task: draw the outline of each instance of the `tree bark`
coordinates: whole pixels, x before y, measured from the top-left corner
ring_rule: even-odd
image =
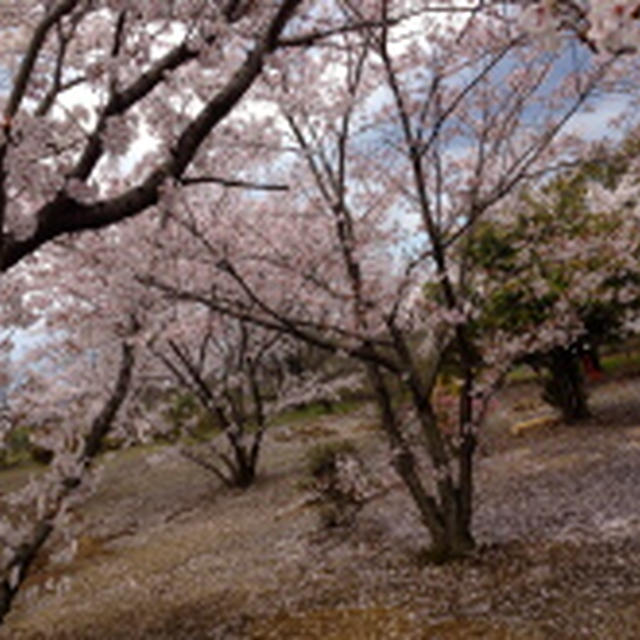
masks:
[[[34,525],[31,537],[16,550],[4,569],[0,579],[0,625],[4,620],[11,608],[13,601],[25,580],[32,565],[40,551],[49,538],[54,529],[53,522],[63,499],[80,485],[81,478],[70,477],[62,480],[62,490],[54,508]],[[112,426],[118,411],[125,399],[129,389],[134,362],[134,351],[132,346],[123,342],[121,360],[116,385],[101,411],[93,420],[91,429],[85,439],[82,457],[85,469],[100,450],[101,444]]]
[[[558,347],[549,354],[548,363],[549,377],[545,383],[543,395],[544,400],[561,411],[563,419],[567,424],[573,424],[589,418],[591,414],[589,409],[584,377],[580,368],[579,357],[568,349]]]
[[[440,563],[465,554],[476,546],[471,532],[471,514],[463,497],[465,493],[455,486],[450,476],[437,480],[438,499],[429,494],[420,477],[415,457],[404,437],[400,428],[390,392],[381,372],[375,365],[369,365],[368,374],[381,415],[381,424],[394,453],[393,466],[407,488],[424,524],[431,536],[431,544],[428,554],[431,560]]]
[[[96,230],[138,215],[157,203],[163,185],[168,178],[180,179],[196,155],[203,141],[218,124],[225,119],[245,95],[262,72],[265,58],[279,47],[278,39],[303,0],[283,0],[260,35],[256,44],[226,83],[211,99],[183,130],[172,150],[171,158],[158,164],[143,181],[119,194],[89,205],[78,202],[62,192],[44,204],[34,215],[37,224],[34,232],[24,239],[11,234],[0,234],[0,271],[6,271],[46,243],[61,235],[84,230]],[[135,95],[129,99],[136,102],[144,97],[146,89],[154,86],[155,73],[152,77],[145,74],[131,89]],[[165,59],[162,63],[168,70],[189,58],[188,51],[178,47],[172,59]],[[94,158],[86,161],[87,166],[91,167],[97,159],[96,154],[89,149],[86,153]],[[59,7],[73,6],[78,0],[68,0]],[[163,68],[158,67],[157,73],[162,77]],[[0,156],[0,179],[3,170]],[[128,100],[128,96],[121,96],[121,100]],[[79,176],[87,172],[79,169]],[[0,187],[0,196],[4,193]]]

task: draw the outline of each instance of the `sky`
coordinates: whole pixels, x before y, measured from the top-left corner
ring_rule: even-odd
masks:
[[[589,141],[596,141],[608,137],[614,140],[620,138],[620,131],[616,128],[609,125],[611,120],[620,116],[625,110],[630,102],[630,98],[619,95],[608,95],[598,99],[591,113],[581,113],[575,116],[567,127],[567,131]]]
[[[623,96],[601,96],[593,105],[593,110],[589,113],[581,113],[574,117],[568,127],[569,131],[590,141],[594,141],[606,137],[616,139],[616,131],[609,126],[609,121],[618,116],[624,111],[629,99]],[[24,330],[16,330],[13,335],[15,346],[12,357],[18,359],[27,348],[46,338],[42,327],[37,325],[30,329]],[[0,97],[10,89],[10,79],[8,71],[0,66]],[[134,159],[126,158],[121,166],[125,168],[135,163]],[[240,111],[250,112],[253,110],[252,105],[245,103]],[[404,29],[409,33],[414,30],[415,25],[407,24]]]

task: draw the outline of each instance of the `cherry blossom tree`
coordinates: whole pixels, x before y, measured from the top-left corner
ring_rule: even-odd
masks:
[[[281,344],[282,336],[276,333],[249,329],[245,323],[207,312],[199,316],[200,329],[192,322],[178,324],[179,332],[170,330],[150,346],[152,353],[162,362],[173,377],[176,387],[190,393],[196,398],[211,423],[221,430],[231,454],[223,450],[218,441],[209,441],[206,456],[194,448],[183,448],[184,455],[205,469],[213,473],[227,486],[245,488],[251,485],[255,479],[261,446],[275,393],[272,381],[275,377],[275,369],[280,367],[280,353],[286,353]]]
[[[51,3],[35,1],[3,4],[3,41],[0,64],[11,76],[9,93],[2,97],[2,134],[0,140],[0,216],[2,235],[0,263],[3,272],[44,243],[66,232],[99,228],[138,214],[156,203],[171,184],[190,177],[184,174],[196,158],[200,169],[224,168],[223,154],[209,160],[199,151],[204,142],[240,101],[263,70],[266,58],[282,45],[283,32],[303,0],[285,0],[273,3],[248,3],[235,0],[209,3],[91,2],[68,0]],[[236,178],[207,172],[206,178],[222,180]],[[127,169],[123,170],[121,160],[126,156]],[[150,143],[140,142],[146,133]]]
[[[3,513],[0,523],[0,541],[2,548],[0,582],[0,620],[4,619],[40,550],[47,541],[56,527],[65,528],[70,508],[86,495],[86,491],[91,489],[95,476],[89,472],[89,465],[100,449],[101,442],[112,427],[118,411],[125,399],[129,386],[134,360],[134,352],[130,345],[123,341],[121,348],[121,359],[116,372],[114,384],[87,425],[87,418],[80,424],[70,422],[73,418],[67,410],[64,415],[65,422],[55,426],[43,443],[55,452],[49,468],[42,476],[33,479],[20,490],[3,497]],[[87,407],[68,392],[69,399],[75,407]]]
[[[154,311],[140,291],[133,291],[134,279],[125,292],[116,290],[118,282],[103,273],[105,254],[117,253],[118,238],[86,237],[79,244],[71,240],[61,246],[51,246],[29,264],[29,279],[35,281],[23,297],[24,311],[39,320],[40,331],[48,333],[48,339],[31,347],[16,366],[21,372],[9,391],[6,409],[6,428],[29,428],[32,444],[52,453],[51,462],[43,473],[33,477],[20,491],[3,495],[3,513],[1,522],[2,562],[0,569],[0,618],[4,618],[39,552],[57,527],[67,534],[73,534],[66,526],[70,508],[90,493],[98,477],[93,461],[102,448],[105,438],[120,429],[128,438],[140,407],[136,391],[140,369],[144,363],[140,347],[142,329]],[[60,270],[69,269],[77,276],[72,280],[60,278]],[[6,284],[19,272],[12,272],[3,278]],[[72,549],[74,543],[72,537],[67,542]]]
[[[186,448],[183,453],[229,485],[247,488],[255,478],[261,445],[270,418],[295,404],[335,396],[350,379],[328,377],[319,358],[302,353],[298,345],[280,331],[248,330],[245,323],[206,310],[200,314],[182,304],[168,302],[139,278],[140,270],[165,276],[174,272],[171,256],[160,251],[172,230],[167,228],[164,213],[157,212],[112,228],[52,243],[28,262],[28,276],[32,283],[23,300],[23,315],[38,319],[51,338],[26,353],[19,385],[14,385],[8,399],[8,428],[29,426],[31,442],[53,456],[48,470],[17,493],[6,495],[1,524],[6,598],[2,610],[5,616],[40,548],[48,541],[53,530],[61,524],[70,549],[74,549],[73,528],[65,528],[67,512],[93,490],[98,474],[94,462],[108,436],[112,442],[136,443],[164,435],[173,426],[165,417],[173,392],[181,388],[193,393],[209,416],[217,421],[231,454],[212,441],[205,457],[196,449]],[[19,268],[4,276],[5,284],[22,272]],[[74,279],[60,279],[60,272],[75,273]]]
[[[511,345],[511,353],[484,366],[471,328],[475,314],[470,261],[466,253],[471,231],[513,192],[579,157],[583,145],[575,137],[562,135],[563,128],[587,101],[617,60],[615,53],[593,62],[589,53],[570,77],[554,73],[564,54],[531,45],[510,24],[490,17],[461,22],[415,22],[410,30],[389,26],[387,3],[381,2],[370,30],[338,35],[328,54],[301,67],[286,66],[265,75],[262,96],[277,96],[283,148],[279,161],[297,187],[285,199],[243,198],[211,211],[206,190],[181,195],[174,202],[168,218],[186,233],[180,265],[187,273],[208,268],[207,287],[198,286],[198,277],[183,277],[178,284],[152,276],[147,281],[173,298],[190,301],[261,327],[275,330],[360,362],[374,392],[395,465],[431,535],[435,556],[445,558],[473,547],[471,528],[473,491],[473,452],[488,399],[521,345]],[[443,350],[450,345],[457,355],[461,379],[456,433],[443,433],[431,395]],[[411,403],[409,416],[394,389],[403,388]],[[430,280],[438,295],[428,300],[421,292]],[[349,2],[348,7],[361,21],[371,17]]]
[[[474,232],[470,253],[474,262],[476,307],[483,310],[477,318],[478,330],[488,342],[521,343],[520,362],[528,364],[543,375],[544,399],[559,409],[567,424],[590,417],[582,365],[587,362],[595,372],[598,345],[628,335],[637,317],[640,301],[638,262],[640,256],[638,219],[624,205],[605,210],[592,208],[588,202],[589,186],[594,178],[615,180],[615,172],[600,158],[523,195],[519,200],[510,204],[510,214],[495,222],[488,220]]]
[[[447,555],[471,546],[472,457],[479,418],[473,410],[476,377],[466,323],[465,264],[450,264],[450,248],[462,242],[477,219],[559,152],[553,143],[565,123],[587,99],[620,54],[635,47],[626,40],[637,17],[631,6],[597,14],[597,5],[542,4],[524,14],[521,25],[534,24],[542,34],[569,28],[601,56],[585,62],[554,92],[552,72],[560,53],[520,47],[525,38],[513,8],[445,6],[380,0],[323,3],[288,0],[261,3],[236,0],[203,3],[60,0],[54,2],[9,0],[2,5],[0,72],[10,80],[0,100],[0,271],[16,270],[2,280],[3,314],[20,316],[27,300],[33,307],[51,279],[65,289],[71,273],[67,261],[43,255],[32,272],[21,264],[45,245],[75,232],[100,229],[157,208],[160,226],[171,224],[186,200],[207,204],[209,189],[227,186],[282,190],[283,184],[258,181],[244,170],[252,158],[270,159],[298,188],[286,201],[257,197],[229,201],[213,227],[207,206],[180,228],[218,274],[220,289],[201,291],[156,281],[156,285],[226,314],[362,361],[377,398],[398,468],[440,553]],[[4,585],[6,610],[62,503],[95,452],[99,440],[121,404],[132,366],[132,343],[143,343],[158,327],[141,324],[137,313],[124,313],[117,333],[122,355],[115,382],[93,424],[61,460],[51,512],[45,499],[28,547],[9,542]],[[429,335],[455,342],[463,367],[459,439],[448,442],[439,430],[429,398],[436,366],[423,369],[410,343],[427,310]],[[392,376],[409,391],[427,454],[436,472],[432,488],[422,477],[388,382]],[[438,309],[413,308],[407,298],[429,277],[435,277],[443,297]],[[421,230],[408,239],[406,225],[394,229],[393,217],[414,211]],[[266,108],[266,116],[231,119],[250,98]],[[227,215],[233,202],[247,211],[242,225]],[[256,252],[237,232],[239,226],[256,235]],[[88,235],[80,245],[86,259],[95,248]],[[179,257],[187,272],[202,256]],[[86,290],[106,301],[116,298],[90,287]],[[290,152],[272,147],[284,136]],[[433,363],[443,346],[432,339]],[[562,159],[574,151],[563,142]],[[456,16],[449,23],[433,16]],[[64,242],[56,248],[73,254]],[[130,294],[137,304],[146,297]]]
[[[141,213],[160,201],[169,199],[177,184],[208,182],[244,186],[242,177],[223,174],[230,165],[220,138],[206,154],[201,148],[259,77],[269,56],[286,45],[284,31],[304,2],[291,0],[265,4],[232,0],[212,3],[88,2],[83,0],[35,1],[2,3],[0,51],[0,269],[6,272],[51,240],[74,231],[98,229]],[[50,482],[25,493],[38,501],[34,527],[3,522],[3,590],[1,615],[5,615],[38,549],[48,537],[75,482],[67,481],[70,459],[79,471],[87,466],[123,402],[132,370],[132,335],[140,330],[136,315],[126,315],[117,335],[122,347],[122,359],[117,380],[89,431],[65,438],[66,428],[72,424],[72,405],[65,406],[62,434],[54,436],[56,452]],[[22,311],[26,297],[33,303],[53,280],[64,290],[74,272],[54,256],[43,256],[36,270],[18,268],[2,280],[3,326],[29,323]],[[299,28],[289,46],[304,47],[336,28],[317,10],[318,24],[310,27],[308,8],[297,16]],[[77,370],[88,364],[86,349],[113,354],[117,349],[105,347],[104,335],[100,345],[85,342],[78,349]],[[86,306],[110,313],[112,308],[93,303],[94,286],[79,297]],[[71,327],[79,326],[69,315],[61,330],[70,338]],[[38,397],[20,386],[22,405]],[[43,382],[50,409],[53,398],[50,381]],[[97,315],[89,333],[97,336],[102,325]],[[98,386],[109,387],[107,379],[92,371]],[[71,401],[75,410],[84,405],[76,396]],[[197,175],[184,175],[194,162]],[[107,290],[98,295],[101,303],[111,294]],[[65,355],[63,366],[68,374],[72,369]],[[83,248],[86,257],[91,250],[89,240]],[[34,418],[34,405],[29,407],[29,418]],[[102,274],[90,272],[100,282]],[[62,320],[60,308],[53,313]]]
[[[515,35],[519,12],[490,5],[460,7],[455,4],[433,7],[427,2],[387,2],[371,0],[357,4],[344,0],[322,4],[297,0],[263,3],[230,0],[205,3],[62,0],[52,2],[12,0],[3,4],[0,68],[9,79],[7,92],[1,95],[0,180],[0,268],[5,271],[46,242],[62,234],[109,225],[147,210],[178,185],[208,180],[225,184],[242,184],[248,177],[226,174],[226,162],[236,131],[226,138],[221,126],[265,70],[283,65],[303,66],[314,57],[312,45],[326,43],[331,34],[355,32],[379,23],[405,24],[407,17],[426,16],[427,25],[442,25],[441,16],[460,16],[455,24],[494,21],[509,25]],[[547,2],[531,3],[522,13],[520,27],[535,33],[568,29],[599,50],[619,52],[632,48],[638,22],[634,3]],[[437,43],[438,34],[429,27],[423,38]]]
[[[193,305],[183,305],[185,315],[189,315],[190,321],[174,321],[171,326],[149,345],[150,351],[166,368],[172,377],[173,387],[188,393],[196,399],[209,423],[221,431],[221,438],[215,437],[209,440],[205,449],[198,446],[181,448],[183,455],[216,476],[227,486],[245,488],[254,483],[263,439],[271,420],[287,409],[316,401],[339,400],[341,391],[356,382],[353,376],[338,375],[317,357],[301,365],[299,358],[299,345],[284,333],[253,326],[246,322],[205,309],[200,313],[194,313]],[[188,423],[176,425],[180,431],[197,434]]]
[[[626,0],[611,2],[604,0],[578,0],[577,2],[561,0],[543,0],[536,2],[527,3],[520,17],[523,29],[542,39],[549,46],[555,46],[564,30],[586,44],[594,51],[619,54],[628,53],[636,53],[640,44],[640,12],[637,2]]]

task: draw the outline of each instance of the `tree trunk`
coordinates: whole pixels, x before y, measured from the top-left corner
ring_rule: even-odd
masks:
[[[442,564],[454,559],[462,557],[475,548],[475,541],[469,529],[463,521],[453,519],[443,531],[442,535],[437,537],[432,534],[432,543],[426,554],[426,559],[430,562],[436,564]]]
[[[544,385],[543,399],[561,411],[563,419],[567,424],[572,424],[591,417],[588,405],[584,377],[580,368],[579,357],[566,348],[556,348],[549,354],[548,367],[550,375]]]
[[[463,427],[461,437],[461,443],[458,455],[459,465],[459,474],[457,494],[458,511],[460,523],[458,529],[464,533],[463,538],[468,537],[469,548],[474,547],[474,541],[470,533],[472,524],[474,483],[473,468],[473,458],[476,447],[476,437],[471,433],[465,432]]]
[[[252,485],[255,479],[255,461],[247,450],[242,438],[234,438],[229,440],[232,444],[235,460],[234,479],[234,483],[236,487],[245,489]]]
[[[442,563],[465,554],[476,546],[471,531],[471,512],[467,494],[471,489],[471,466],[468,467],[468,474],[462,474],[469,485],[460,490],[449,476],[437,480],[437,498],[429,493],[420,477],[415,457],[402,433],[389,389],[381,373],[375,365],[369,365],[368,370],[369,377],[381,415],[381,424],[394,454],[393,463],[395,469],[407,488],[424,524],[431,536],[431,546],[427,554],[430,560],[437,563]]]
[[[35,523],[30,539],[24,542],[13,554],[0,576],[0,625],[9,612],[13,601],[26,577],[33,562],[53,531],[53,522],[62,499],[80,485],[82,478],[68,477],[61,480],[62,490],[54,513],[50,513]],[[100,450],[101,445],[128,393],[134,362],[133,347],[123,342],[121,361],[116,385],[99,414],[94,419],[90,430],[85,439],[82,457],[86,468]]]

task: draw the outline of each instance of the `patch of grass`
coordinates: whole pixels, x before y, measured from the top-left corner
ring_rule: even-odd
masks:
[[[194,440],[201,441],[209,439],[219,428],[212,416],[204,410],[195,396],[189,392],[174,390],[170,398],[170,406],[165,410],[164,417],[173,427],[164,439],[169,442],[177,440],[185,424],[191,423],[190,433]]]
[[[355,446],[352,441],[344,439],[315,444],[306,454],[306,463],[307,472],[312,476],[317,476],[323,473],[333,471],[336,463],[336,457],[341,454],[350,455],[355,455],[357,451]]]
[[[308,404],[304,406],[286,411],[276,417],[272,422],[272,426],[279,426],[289,424],[295,424],[308,422],[320,417],[327,416],[339,416],[351,413],[363,405],[363,399],[349,399],[338,402],[329,404],[320,402]]]
[[[636,348],[632,348],[624,351],[617,351],[601,356],[600,360],[603,369],[606,376],[627,376],[640,374],[640,351]],[[538,381],[538,377],[534,371],[529,367],[525,365],[519,365],[510,372],[507,377],[507,384],[517,384]]]
[[[537,376],[533,370],[529,367],[525,365],[519,365],[512,370],[507,376],[507,384],[515,384],[531,382],[537,382]]]
[[[614,353],[601,357],[601,363],[606,375],[633,375],[640,374],[640,351],[625,351],[627,352]]]
[[[7,436],[4,449],[0,450],[0,470],[15,467],[33,466],[33,463],[40,464],[48,464],[50,457],[46,451],[36,446],[30,441],[29,436],[32,428],[27,426],[22,426],[14,429]]]
[[[6,448],[0,451],[0,469],[7,468],[26,463],[31,461],[31,455],[29,437],[29,429],[26,427],[18,427],[10,432],[5,443]]]

